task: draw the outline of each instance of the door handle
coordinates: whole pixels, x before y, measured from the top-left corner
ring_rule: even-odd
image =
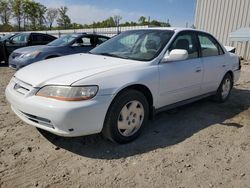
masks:
[[[196,68],[195,72],[198,73],[202,71],[203,70],[199,67],[197,68]]]

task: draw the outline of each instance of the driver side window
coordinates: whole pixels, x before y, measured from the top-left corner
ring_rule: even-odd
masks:
[[[21,34],[19,35],[18,35],[12,38],[12,41],[15,43],[26,43],[28,40],[28,35],[26,34]]]
[[[198,58],[198,49],[195,41],[195,34],[191,34],[192,33],[188,34],[182,34],[178,35],[174,42],[172,44],[170,48],[169,47],[169,51],[171,51],[175,49],[180,49],[187,50],[189,57],[189,59],[196,58]]]

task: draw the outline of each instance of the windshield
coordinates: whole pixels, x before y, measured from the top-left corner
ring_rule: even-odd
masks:
[[[103,55],[129,59],[144,61],[148,61],[154,59],[162,50],[166,45],[174,33],[173,31],[167,30],[155,30],[141,30],[127,31],[118,35],[90,51],[90,53],[99,55]]]
[[[49,43],[47,44],[50,46],[65,46],[69,44],[73,41],[79,36],[77,35],[68,35],[64,36]]]

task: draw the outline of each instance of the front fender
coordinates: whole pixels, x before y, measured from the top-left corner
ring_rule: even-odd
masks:
[[[99,90],[97,95],[111,95],[115,96],[121,91],[125,88],[126,88],[133,85],[142,85],[148,88],[150,91],[153,97],[153,102],[157,101],[158,95],[158,88],[159,80],[158,65],[149,65],[147,66],[138,66],[140,67],[135,66],[125,67],[100,73],[97,74],[87,78],[80,80],[74,83],[73,85],[97,85],[99,86]]]

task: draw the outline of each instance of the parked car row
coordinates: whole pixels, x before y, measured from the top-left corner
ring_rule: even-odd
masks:
[[[18,70],[19,69],[32,63],[43,60],[62,56],[67,55],[79,53],[84,53],[88,52],[96,46],[104,42],[109,39],[108,37],[99,35],[89,34],[83,33],[85,34],[71,34],[55,40],[51,42],[46,45],[40,45],[29,47],[21,48],[16,50],[10,55],[9,60],[9,66]]]
[[[219,102],[223,102],[228,99],[234,83],[239,79],[241,66],[238,56],[229,52],[210,34],[199,30],[175,28],[150,28],[124,32],[97,46],[88,53],[71,55],[38,62],[23,68],[16,72],[6,89],[6,96],[13,110],[22,120],[31,125],[58,135],[70,137],[87,135],[101,132],[104,136],[112,141],[120,143],[127,143],[137,138],[140,134],[148,119],[156,113],[211,96]],[[97,36],[92,38],[87,35],[73,35],[56,40],[43,48],[36,47],[37,54],[29,48],[26,49],[30,56],[41,56],[46,59],[48,54],[52,53],[54,48],[64,51],[77,49],[87,43],[88,50],[103,41],[101,37]],[[18,52],[25,55],[25,50]]]
[[[67,55],[79,53],[85,53],[109,39],[109,37],[93,34],[88,34],[84,33],[80,34],[72,34],[64,36],[58,39],[51,35],[40,33],[16,33],[14,34],[9,34],[5,36],[0,39],[0,62],[8,63],[10,67],[17,70],[32,63],[43,60],[62,56]]]
[[[8,62],[8,59],[11,53],[17,49],[28,46],[40,45],[44,45],[56,39],[56,37],[47,34],[37,33],[19,33],[15,34],[11,34],[6,36],[7,37],[1,40],[1,45],[0,56],[3,58],[0,60],[7,62]]]

